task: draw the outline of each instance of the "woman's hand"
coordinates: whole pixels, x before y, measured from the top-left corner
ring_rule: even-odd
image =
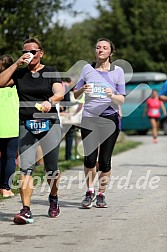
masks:
[[[107,88],[106,87],[105,92],[109,98],[113,98],[112,97],[114,93],[112,89],[111,88]]]
[[[95,84],[89,83],[91,84],[88,83],[84,85],[84,93],[87,94],[93,93],[93,85]]]
[[[77,99],[81,99],[83,94],[83,93],[88,94],[93,93],[93,85],[95,84],[91,83],[87,83],[79,89],[77,90],[74,89],[74,98]]]
[[[108,97],[111,98],[112,102],[118,105],[122,105],[124,103],[125,99],[124,95],[119,94],[115,94],[113,90],[110,88],[106,88],[105,91]]]

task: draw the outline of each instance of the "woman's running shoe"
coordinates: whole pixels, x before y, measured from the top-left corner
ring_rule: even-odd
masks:
[[[96,203],[96,207],[101,208],[107,208],[108,207],[106,202],[105,199],[105,195],[103,193],[99,193],[96,197],[96,201],[97,199]]]
[[[89,190],[88,192],[87,190],[84,200],[82,202],[82,207],[85,208],[89,208],[89,210],[92,206],[92,203],[96,198],[95,192],[93,192]]]

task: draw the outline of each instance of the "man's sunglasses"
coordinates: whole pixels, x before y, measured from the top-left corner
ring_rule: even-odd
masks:
[[[33,54],[33,55],[37,54],[35,53],[39,51],[42,49],[37,49],[35,50],[23,50],[23,53],[29,53],[29,52]]]

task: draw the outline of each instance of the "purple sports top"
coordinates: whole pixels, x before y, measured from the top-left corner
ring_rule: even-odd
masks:
[[[118,106],[113,103],[111,98],[107,97],[104,91],[105,87],[111,87],[114,92],[114,94],[118,94],[125,95],[125,79],[124,72],[122,68],[118,66],[114,66],[114,70],[106,72],[99,71],[93,68],[90,64],[86,64],[83,68],[78,82],[76,85],[75,90],[77,90],[81,88],[86,83],[88,84],[93,83],[93,93],[89,94],[85,94],[85,102],[83,108],[83,116],[86,117],[92,117],[101,115],[104,116],[112,115],[113,114],[118,113]]]

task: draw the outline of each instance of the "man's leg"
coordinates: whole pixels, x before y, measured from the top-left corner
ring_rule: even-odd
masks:
[[[33,179],[32,175],[25,175],[21,174],[20,177],[20,193],[23,206],[23,207],[26,206],[30,207],[32,192],[33,194]]]
[[[38,142],[34,135],[27,130],[24,125],[23,123],[22,125],[20,125],[19,146],[19,155],[20,164],[19,164],[21,172],[20,179],[20,193],[23,207],[20,211],[20,213],[16,214],[14,218],[14,222],[17,224],[24,224],[31,223],[33,222],[33,218],[30,209],[31,198],[33,191],[33,182],[32,173],[35,166],[35,161],[36,163],[35,157],[36,151],[38,144]]]
[[[47,181],[50,187],[50,194],[53,196],[57,196],[58,194],[58,188],[60,180],[60,173],[57,173],[59,174],[55,174],[57,175],[52,177],[53,178],[48,178]]]
[[[52,218],[55,218],[59,216],[60,212],[58,201],[58,189],[60,177],[60,172],[58,168],[58,163],[59,149],[61,138],[61,134],[60,125],[58,124],[54,124],[51,129],[46,135],[45,137],[40,140],[40,142],[44,156],[44,163],[47,174],[47,181],[50,187],[50,191],[49,200],[50,206],[48,211],[48,215]]]

